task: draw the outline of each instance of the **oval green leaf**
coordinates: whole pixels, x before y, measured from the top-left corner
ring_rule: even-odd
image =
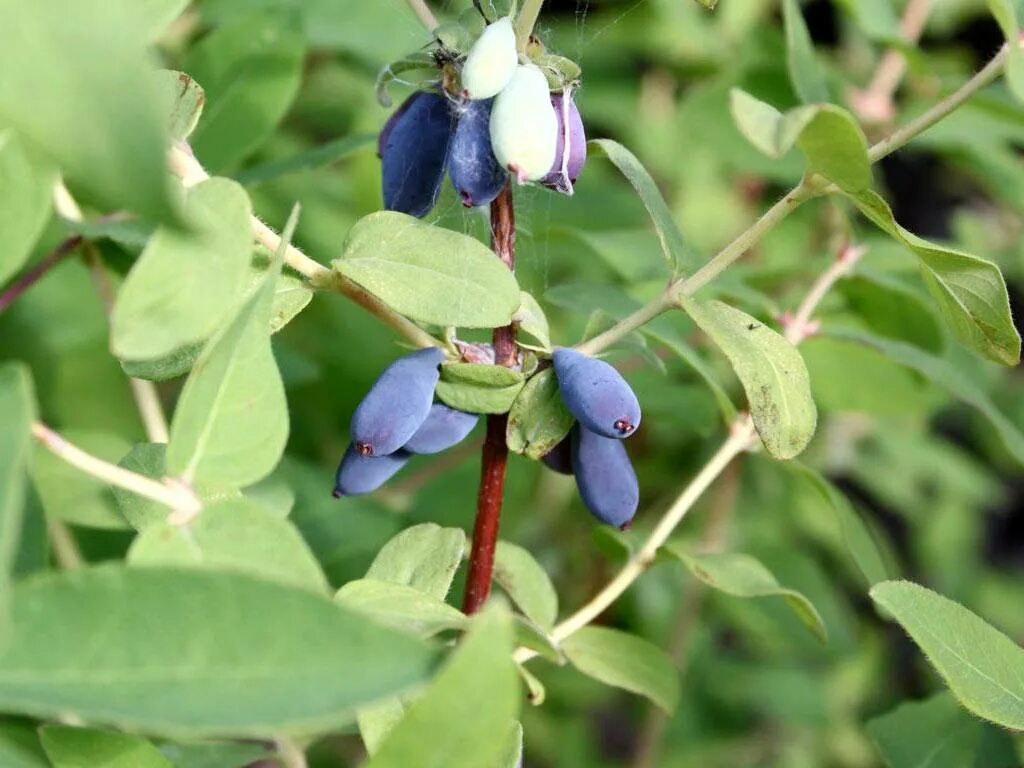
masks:
[[[558,605],[557,593],[549,577],[542,567],[526,549],[504,541],[499,541],[496,548],[494,567],[494,579],[522,611],[524,615],[543,629],[550,631],[557,617]]]
[[[536,460],[540,458],[551,450],[566,437],[571,429],[574,419],[562,401],[557,382],[552,368],[548,368],[533,376],[522,389],[512,406],[509,415],[506,440],[510,450]]]
[[[378,553],[366,574],[366,578],[409,586],[443,601],[448,592],[466,547],[466,535],[461,529],[442,527],[432,523],[424,523],[405,529],[385,544]]]

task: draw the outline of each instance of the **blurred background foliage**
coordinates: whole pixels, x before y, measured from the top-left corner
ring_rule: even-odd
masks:
[[[751,454],[727,472],[682,526],[683,539],[757,555],[785,584],[808,595],[824,617],[831,641],[822,648],[780,604],[706,594],[677,562],[654,566],[602,619],[668,648],[681,667],[683,698],[679,711],[666,723],[644,701],[542,661],[534,669],[547,686],[547,702],[523,711],[528,766],[871,766],[883,764],[877,746],[906,735],[897,705],[941,693],[941,682],[898,628],[879,619],[838,538],[834,517],[813,484],[790,466]],[[195,3],[156,46],[163,65],[188,72],[206,89],[207,106],[192,143],[207,169],[245,181],[259,215],[279,228],[296,200],[303,206],[295,242],[323,264],[338,256],[351,224],[380,207],[379,164],[371,141],[335,142],[377,132],[389,113],[376,102],[373,83],[381,66],[423,46],[428,38],[402,0],[206,0]],[[784,32],[775,0],[721,0],[714,13],[689,0],[548,0],[537,31],[549,48],[581,63],[585,75],[577,99],[591,137],[613,137],[634,151],[658,181],[687,239],[701,255],[717,251],[800,177],[799,158],[766,159],[739,134],[729,114],[728,91],[735,85],[782,109],[799,103],[786,74]],[[828,475],[869,522],[897,574],[917,580],[966,605],[1020,642],[1024,639],[1024,472],[981,417],[929,380],[877,352],[825,334],[802,345],[821,415],[817,437],[801,461]],[[470,529],[476,499],[479,437],[443,456],[417,458],[388,488],[367,499],[333,500],[329,491],[353,407],[400,345],[378,321],[336,295],[321,295],[273,341],[292,412],[287,460],[260,488],[273,503],[287,506],[335,585],[362,575],[375,552],[395,531],[422,520]],[[978,359],[951,340],[923,291],[914,260],[837,200],[805,205],[708,290],[770,323],[796,302],[847,241],[869,248],[856,275],[842,282],[819,312],[824,325],[852,325],[916,344],[948,360],[1020,428],[1024,428],[1021,374]],[[1024,110],[999,83],[876,168],[877,181],[903,227],[997,261],[1006,275],[1018,319],[1024,315]],[[664,284],[662,258],[643,206],[606,160],[591,160],[572,198],[531,187],[516,189],[519,280],[548,310],[556,343],[568,344]],[[82,261],[67,260],[0,317],[0,357],[27,360],[34,371],[44,420],[98,455],[116,461],[144,437],[123,372],[110,353],[103,304]],[[642,534],[705,459],[724,429],[714,395],[692,368],[650,337],[633,336],[612,353],[645,405],[645,423],[629,447],[641,480],[641,510],[627,541]],[[553,576],[565,611],[581,604],[610,577],[624,553],[622,539],[597,526],[579,502],[571,481],[514,455],[509,470],[501,536],[528,548]],[[1003,42],[983,0],[935,0],[921,45],[907,50],[909,70],[898,97],[898,122],[918,113],[967,79]],[[902,3],[885,0],[812,0],[802,7],[837,104],[868,82],[886,44],[894,40]],[[108,491],[52,460],[35,467],[35,509],[75,508],[75,533],[90,560],[122,557],[131,538]],[[1012,738],[969,717],[939,695],[913,723],[938,738],[953,733],[962,750],[942,752],[940,765],[1004,768],[1020,764]],[[484,213],[463,209],[449,187],[430,220],[485,238]],[[42,515],[33,514],[20,552],[19,573],[41,569],[48,561]],[[313,749],[313,766],[355,764],[359,742],[344,734]],[[701,346],[700,355],[739,405],[743,394],[721,356]],[[104,241],[103,257],[124,274],[136,254]],[[320,146],[325,152],[307,168],[274,165]],[[669,323],[697,346],[701,339],[678,312]],[[469,2],[434,2],[438,14],[454,18]],[[40,257],[64,235],[55,225],[37,249]],[[173,403],[183,380],[160,385],[166,402]],[[884,136],[887,125],[866,125],[869,138]]]

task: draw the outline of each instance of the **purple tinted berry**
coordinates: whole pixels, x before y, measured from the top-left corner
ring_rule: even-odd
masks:
[[[570,348],[559,347],[554,350],[553,363],[562,399],[569,411],[578,419],[582,426],[605,437],[622,439],[632,434],[640,424],[641,412],[637,398],[627,383],[614,367],[603,361],[588,356]]]
[[[453,184],[463,203],[466,207],[488,205],[496,198],[507,181],[508,175],[498,162],[492,149],[489,124],[493,99],[468,101],[458,117],[458,123],[451,145],[448,164],[448,171]]]
[[[338,467],[333,495],[337,498],[344,496],[360,496],[375,491],[400,470],[410,458],[410,453],[400,450],[386,456],[366,456],[361,454],[354,444],[350,444],[345,453]]]
[[[443,350],[433,347],[407,354],[389,365],[383,372],[353,414],[350,430],[355,448],[364,456],[383,456],[394,453],[410,440],[430,413],[434,389],[439,379],[438,367],[444,358]]]
[[[589,511],[600,521],[621,529],[628,528],[637,510],[639,499],[639,488],[637,478],[622,441],[605,437],[577,425],[572,432],[572,465],[581,497]]]
[[[546,454],[542,458],[543,463],[550,469],[561,474],[569,475],[573,475],[571,452],[571,438],[567,436]]]
[[[571,193],[574,185],[586,162],[587,153],[585,132],[580,113],[570,93],[564,94],[551,94],[551,103],[557,117],[558,125],[558,132],[556,156],[550,171],[540,182],[545,186],[566,193]]]
[[[434,454],[445,450],[461,442],[473,430],[480,416],[456,410],[440,403],[433,403],[426,419],[413,436],[403,447],[404,451],[415,454]]]
[[[382,183],[384,206],[387,210],[398,211],[419,217],[426,216],[436,203],[442,183],[455,122],[448,100],[444,95],[432,92],[416,92],[407,99],[385,126],[380,137],[379,149],[382,160]]]

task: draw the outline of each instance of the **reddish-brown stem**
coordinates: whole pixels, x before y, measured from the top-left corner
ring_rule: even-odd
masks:
[[[507,414],[488,416],[486,437],[482,452],[481,478],[463,607],[466,614],[473,614],[484,604],[490,593],[496,544],[498,535],[508,454],[506,439]],[[492,247],[495,253],[509,269],[514,271],[515,262],[514,249],[515,231],[514,210],[511,187],[507,185],[491,205]],[[496,363],[509,367],[516,365],[517,355],[514,326],[495,329],[493,336]]]
[[[0,295],[0,314],[4,311],[26,291],[62,260],[67,255],[73,251],[82,243],[83,239],[79,234],[67,238],[57,245],[53,250],[37,264],[15,280],[7,290]]]

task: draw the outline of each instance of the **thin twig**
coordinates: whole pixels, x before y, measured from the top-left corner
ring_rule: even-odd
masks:
[[[524,0],[515,23],[515,29],[518,49],[521,53],[525,53],[527,46],[532,35],[543,4],[544,0]]]
[[[81,569],[84,564],[84,559],[72,532],[63,521],[49,516],[46,524],[52,549],[58,565],[65,571],[73,571]]]
[[[305,255],[293,245],[289,244],[285,251],[285,264],[306,277],[314,287],[330,288],[356,302],[418,347],[443,346],[440,342],[411,321],[388,307],[376,297],[347,278],[338,274]],[[206,171],[186,147],[174,146],[169,153],[169,165],[172,172],[179,177],[186,189],[210,178]],[[257,217],[253,215],[251,222],[255,239],[275,254],[280,247],[282,237]]]
[[[873,123],[882,123],[890,121],[895,113],[893,97],[906,72],[907,62],[905,54],[899,48],[891,47],[884,53],[867,88],[854,92],[851,101],[855,111],[861,119]],[[918,42],[923,32],[932,4],[932,0],[908,0],[900,22],[900,37],[906,45],[913,45]]]
[[[40,422],[33,422],[32,427],[32,435],[36,440],[60,459],[88,474],[108,484],[116,486],[161,503],[175,511],[197,510],[202,508],[198,498],[187,488],[179,484],[169,485],[110,463],[92,455],[74,445]]]
[[[45,257],[13,282],[7,290],[0,294],[0,313],[2,313],[14,303],[17,299],[64,259],[69,254],[82,244],[83,238],[78,234],[65,239],[60,243]]]
[[[278,755],[286,768],[307,768],[308,764],[304,750],[295,743],[295,741],[287,737],[281,737],[276,740]]]
[[[406,0],[408,4],[426,29],[429,32],[433,33],[439,25],[438,20],[424,0]]]
[[[483,605],[490,593],[503,497],[503,489],[507,466],[508,450],[506,439],[508,414],[488,415],[486,436],[481,455],[481,476],[463,607],[464,613],[473,614]],[[509,270],[515,270],[515,224],[513,199],[511,185],[507,184],[492,204],[490,210],[493,251]],[[518,357],[514,325],[494,329],[493,338],[496,364],[511,367],[515,365]]]

